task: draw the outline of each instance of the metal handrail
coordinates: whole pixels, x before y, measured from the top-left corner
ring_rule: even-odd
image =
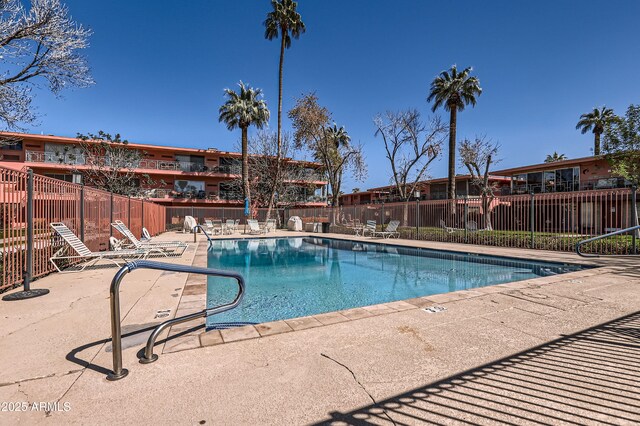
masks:
[[[581,241],[576,244],[576,253],[583,257],[601,257],[597,254],[592,254],[582,253],[580,250],[581,246],[588,243],[596,241],[613,236],[622,234],[627,233],[631,231],[640,230],[640,225],[635,226],[613,232],[591,238]]]
[[[119,380],[127,376],[129,370],[122,368],[122,351],[119,290],[120,284],[125,275],[136,269],[149,269],[166,271],[191,273],[222,277],[232,278],[237,281],[239,289],[238,293],[232,302],[206,309],[202,311],[166,321],[158,325],[151,334],[147,342],[144,355],[139,362],[144,363],[150,363],[158,359],[157,355],[153,353],[153,347],[157,338],[163,330],[172,325],[220,313],[237,307],[244,297],[245,289],[245,283],[243,277],[238,273],[222,270],[165,263],[143,260],[126,263],[115,275],[110,286],[110,299],[112,340],[113,370],[106,378],[111,381]]]
[[[193,230],[194,238],[194,243],[197,242],[196,238],[197,236],[197,232],[195,231],[199,228],[206,237],[208,239],[209,247],[210,248],[212,247],[213,243],[213,241],[208,233],[204,228],[202,225],[198,224],[199,225],[194,226],[192,232]]]

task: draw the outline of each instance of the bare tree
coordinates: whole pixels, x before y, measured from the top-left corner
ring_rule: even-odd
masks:
[[[484,229],[488,230],[492,230],[490,205],[495,196],[496,184],[490,180],[490,167],[500,161],[496,158],[500,145],[491,141],[484,136],[480,137],[477,135],[473,141],[466,139],[461,142],[459,149],[459,153],[461,161],[467,168],[471,176],[471,183],[478,188],[481,195],[484,215]]]
[[[438,157],[442,150],[442,146],[446,138],[448,129],[437,116],[430,119],[428,125],[421,120],[420,114],[415,108],[398,112],[386,112],[385,116],[379,115],[374,118],[374,123],[377,129],[375,135],[382,137],[385,146],[386,156],[389,161],[392,171],[391,179],[396,189],[398,196],[404,201],[408,201],[415,191],[418,184],[424,177],[430,164]]]
[[[297,156],[299,149],[295,145],[290,134],[284,132],[281,137],[280,151],[282,155],[279,173],[276,173],[278,166],[278,153],[279,149],[277,134],[265,130],[261,130],[249,140],[249,183],[252,196],[252,209],[269,206],[274,191],[277,196],[274,203],[274,207],[279,208],[293,206],[300,203],[306,190],[316,189],[308,183],[307,168],[308,164],[291,159]],[[228,183],[230,191],[242,192],[242,178],[232,180]]]
[[[60,156],[63,161],[87,166],[74,171],[83,176],[83,182],[94,187],[118,194],[130,196],[139,196],[143,193],[142,184],[148,187],[157,183],[149,175],[136,173],[135,170],[144,158],[145,152],[127,147],[128,141],[118,134],[112,135],[99,130],[98,135],[90,133],[86,135],[78,134],[77,138],[81,140],[80,153],[67,154]],[[161,180],[159,184],[165,184]]]
[[[88,65],[84,58],[77,54],[78,50],[88,47],[87,39],[92,32],[74,22],[69,15],[67,8],[57,0],[32,0],[28,10],[23,6],[23,2],[18,0],[0,0],[0,60],[5,69],[0,75],[0,118],[8,128],[20,129],[19,123],[33,122],[36,116],[31,106],[34,85],[39,81],[44,81],[52,92],[57,95],[67,86],[84,87],[93,84]]]
[[[331,115],[328,109],[319,105],[317,96],[313,93],[304,95],[297,100],[294,108],[289,111],[288,115],[295,130],[294,139],[296,146],[306,148],[312,155],[315,160],[321,163],[330,185],[332,197],[331,206],[338,206],[342,182],[345,173],[350,173],[357,181],[362,181],[366,175],[366,167],[361,145],[353,145],[344,127],[338,127],[335,123],[330,127]]]

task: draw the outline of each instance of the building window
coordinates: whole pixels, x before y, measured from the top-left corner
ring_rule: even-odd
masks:
[[[7,145],[0,145],[0,149],[3,150],[22,150],[23,148],[22,141],[7,141]]]
[[[180,164],[180,170],[188,172],[201,172],[206,171],[204,156],[180,155],[175,156],[176,161]]]
[[[205,198],[206,194],[205,189],[205,182],[201,181],[179,180],[175,180],[174,185],[174,189],[177,193],[178,197],[197,198]]]
[[[44,176],[64,181],[78,184],[82,184],[82,175],[76,173],[72,174],[61,174],[49,173],[45,173]]]
[[[529,192],[539,193],[542,192],[542,184],[543,176],[542,172],[537,172],[533,173],[527,173],[527,184]]]

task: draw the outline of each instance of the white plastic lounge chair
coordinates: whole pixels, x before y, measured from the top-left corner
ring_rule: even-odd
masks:
[[[232,219],[227,219],[224,227],[223,228],[223,233],[229,234],[230,235],[234,233],[236,229],[235,228],[235,221]]]
[[[111,226],[124,236],[130,243],[121,242],[121,248],[133,248],[137,249],[152,248],[161,250],[167,254],[181,256],[189,245],[183,242],[175,241],[158,242],[154,241],[142,241],[138,240],[128,227],[120,220],[116,220]]]
[[[249,226],[249,234],[263,234],[264,230],[259,227],[258,221],[250,219],[246,221]]]
[[[372,232],[371,237],[377,237],[377,236],[388,239],[392,237],[399,238],[399,233],[397,229],[401,221],[395,220],[391,220],[384,231],[376,231]]]
[[[63,223],[59,222],[55,222],[50,224],[52,228],[67,244],[52,255],[50,261],[57,271],[63,273],[56,261],[61,260],[66,260],[73,261],[77,260],[84,261],[79,270],[66,271],[69,272],[81,272],[86,268],[95,264],[101,260],[107,260],[119,266],[129,260],[144,259],[152,252],[163,253],[157,249],[150,248],[140,249],[115,250],[111,251],[93,252]],[[67,245],[78,254],[65,256],[62,255],[67,248]]]
[[[364,227],[363,226],[362,232],[362,236],[366,236],[368,232],[371,236],[372,235],[377,231],[377,226],[376,221],[370,220],[369,219]]]
[[[473,220],[469,220],[471,221],[467,221],[467,230],[473,232],[483,231],[487,231],[489,229],[483,228],[478,228],[477,222]]]
[[[440,223],[440,227],[446,231],[448,233],[452,233],[456,230],[454,228],[450,227],[447,226],[444,220],[441,219],[439,222]]]
[[[265,224],[264,231],[266,233],[271,232],[276,230],[276,220],[274,219],[268,219]]]

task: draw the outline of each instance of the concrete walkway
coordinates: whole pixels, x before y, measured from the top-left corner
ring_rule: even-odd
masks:
[[[443,312],[429,313],[421,309],[386,311],[357,320],[221,345],[161,354],[159,361],[145,366],[136,360],[149,332],[132,334],[124,339],[124,366],[130,370],[129,377],[117,382],[106,382],[105,375],[111,368],[108,287],[116,268],[100,269],[78,274],[54,274],[34,282],[34,287],[51,288],[51,294],[41,298],[1,304],[0,344],[0,403],[22,403],[27,412],[15,412],[16,405],[0,407],[0,424],[302,424],[319,423],[348,424],[417,424],[421,423],[500,424],[632,424],[640,422],[640,276],[637,258],[597,260],[601,268],[564,275],[562,281],[551,283],[547,278],[428,297],[424,304],[447,307]],[[173,317],[185,284],[186,275],[142,270],[132,272],[123,282],[121,294],[124,333],[145,328],[165,320],[161,311],[169,310]],[[575,262],[582,260],[571,254],[435,243],[395,242],[451,250]],[[196,251],[193,245],[183,257],[170,262],[192,264]],[[162,238],[190,240],[192,236],[168,232]]]

